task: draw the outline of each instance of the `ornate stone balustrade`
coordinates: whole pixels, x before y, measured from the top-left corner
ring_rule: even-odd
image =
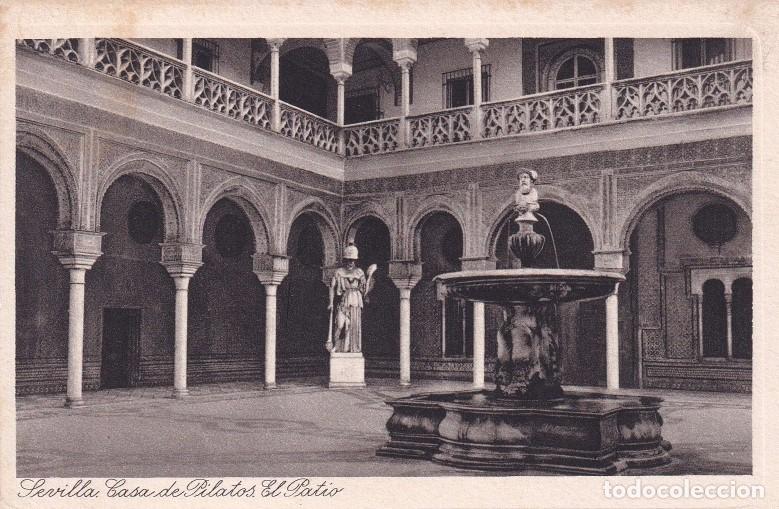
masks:
[[[728,105],[751,104],[753,84],[751,61],[738,61],[679,71],[652,77],[623,80],[613,83],[616,103],[615,118],[620,119],[646,117]]]
[[[251,124],[267,130],[271,130],[271,119],[273,107],[273,99],[259,92],[232,82],[202,69],[193,68],[193,80],[194,86],[193,99],[194,103],[205,108]]]
[[[470,140],[472,136],[470,118],[472,107],[468,106],[422,115],[409,117],[409,143],[411,148],[418,147],[446,144]]]
[[[95,39],[96,51],[95,70],[179,99],[184,98],[183,87],[183,77],[186,66],[183,62],[150,49],[122,39]]]
[[[337,132],[338,128],[335,124],[328,120],[295,107],[282,101],[281,105],[280,134],[334,153],[338,152],[338,139]]]
[[[715,107],[748,105],[752,103],[753,76],[751,59],[683,70],[655,76],[615,81],[610,90],[599,84],[525,96],[516,99],[482,104],[478,112],[468,106],[407,117],[404,125],[396,118],[342,126],[279,100],[278,133],[321,149],[349,157],[392,152],[397,150],[455,143],[478,139],[495,138],[620,120],[635,119]],[[193,66],[190,90],[185,90],[187,67],[184,62],[133,42],[122,39],[99,38],[95,39],[18,39],[18,47],[90,67],[99,72],[145,87],[270,131],[274,129],[274,98]],[[93,42],[95,46],[80,47]]]
[[[589,86],[532,95],[508,101],[494,102],[482,105],[483,119],[482,134],[483,138],[492,138],[596,123],[601,121],[601,96],[603,85],[598,84]]]
[[[347,157],[396,151],[400,145],[399,133],[400,121],[398,118],[389,119],[349,125],[344,128],[345,149]]]
[[[78,51],[78,39],[21,39],[16,42],[22,46],[27,47],[35,51],[59,57],[72,62],[80,62]]]

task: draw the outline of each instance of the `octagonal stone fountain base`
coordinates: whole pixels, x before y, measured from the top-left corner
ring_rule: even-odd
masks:
[[[607,395],[592,393],[568,393],[560,399],[541,401],[525,401],[507,400],[490,391],[414,395],[386,402],[395,410],[387,423],[390,439],[376,455],[425,459],[450,466],[487,470],[545,470],[570,474],[611,475],[629,468],[646,468],[667,464],[671,459],[667,452],[672,446],[661,437],[662,419],[658,412],[661,398]]]

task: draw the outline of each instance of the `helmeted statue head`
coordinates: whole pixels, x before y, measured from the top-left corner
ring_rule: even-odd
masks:
[[[352,242],[344,249],[343,256],[343,260],[358,260],[358,249]]]

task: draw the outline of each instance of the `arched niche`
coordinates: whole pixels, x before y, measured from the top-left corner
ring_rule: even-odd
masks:
[[[324,346],[326,341],[328,322],[328,290],[323,278],[323,268],[326,258],[326,232],[322,232],[322,217],[315,213],[308,211],[297,215],[290,227],[287,241],[286,252],[289,259],[289,273],[280,286],[278,292],[279,339],[278,350],[282,374],[285,373],[284,364],[296,359],[301,359],[314,371],[303,371],[308,374],[324,374],[327,351]],[[301,375],[301,371],[296,370],[289,375]]]
[[[65,371],[58,373],[47,367],[47,360],[57,359],[63,367],[67,363],[69,275],[67,271],[52,253],[51,231],[63,226],[69,226],[60,211],[59,192],[48,169],[35,158],[20,150],[16,155],[15,196],[15,352],[17,368],[17,389],[22,392],[33,391],[36,385],[53,391],[65,386]]]
[[[253,219],[246,212],[247,205],[238,198],[222,197],[210,207],[205,215],[202,236],[203,249],[202,253],[203,263],[190,282],[189,295],[188,352],[192,382],[196,383],[259,379],[264,348],[265,312],[265,296],[264,289],[254,273],[252,256],[256,251],[256,246],[264,246],[265,241],[257,242]]]
[[[465,303],[454,299],[438,300],[434,278],[439,274],[461,270],[461,259],[464,247],[463,230],[459,221],[451,213],[441,210],[431,210],[415,223],[414,236],[416,243],[415,251],[422,264],[422,277],[411,293],[411,357],[439,357],[443,356],[460,357],[472,355],[472,337],[468,328],[472,318]]]
[[[335,96],[335,81],[330,74],[330,67],[327,55],[323,49],[312,44],[291,48],[283,52],[280,57],[280,99],[285,102],[321,117],[330,118],[334,112]]]
[[[164,228],[164,242],[174,242],[185,237],[184,219],[183,214],[184,206],[175,183],[171,178],[168,171],[161,163],[139,156],[132,155],[121,160],[108,169],[98,184],[97,192],[95,196],[96,230],[101,231],[102,220],[101,213],[105,196],[109,188],[119,179],[125,176],[131,176],[144,182],[148,187],[152,189],[158,198],[162,208]]]
[[[372,263],[378,266],[373,276],[374,286],[364,305],[362,320],[362,342],[363,352],[366,358],[377,357],[389,357],[396,359],[399,352],[397,334],[399,319],[399,298],[397,289],[388,276],[388,263],[391,257],[391,247],[390,230],[382,220],[375,216],[368,215],[354,221],[348,230],[347,239],[355,244],[359,251],[358,265],[365,271]]]
[[[99,362],[100,388],[130,387],[141,384],[162,384],[171,383],[159,362],[167,359],[172,361],[174,322],[174,302],[175,290],[172,280],[160,262],[160,244],[170,239],[176,238],[178,223],[170,195],[166,196],[161,182],[145,173],[123,172],[114,175],[105,188],[100,190],[96,223],[105,234],[102,241],[103,254],[86,274],[85,337],[84,348],[85,358],[90,357]],[[146,371],[149,365],[157,367]]]
[[[78,226],[77,212],[79,209],[78,190],[73,167],[63,155],[57,145],[44,134],[26,130],[19,130],[17,134],[16,142],[17,152],[17,170],[31,167],[30,160],[35,161],[38,167],[46,172],[55,191],[54,201],[57,205],[56,229],[67,229]],[[20,161],[20,156],[28,158]]]

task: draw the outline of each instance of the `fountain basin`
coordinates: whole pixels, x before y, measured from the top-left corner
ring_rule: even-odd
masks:
[[[625,280],[624,275],[617,273],[591,270],[520,268],[453,272],[442,274],[436,277],[441,295],[466,300],[497,304],[528,304],[547,301],[566,302],[603,298],[614,292],[616,284]]]
[[[464,468],[506,471],[528,469],[587,475],[610,475],[635,467],[648,468],[668,463],[670,446],[661,436],[662,419],[658,412],[662,400],[658,398],[568,392],[563,399],[543,401],[522,401],[508,400],[488,391],[420,394],[388,401],[394,413],[386,424],[391,439],[376,453],[383,456],[426,459],[442,464]]]

